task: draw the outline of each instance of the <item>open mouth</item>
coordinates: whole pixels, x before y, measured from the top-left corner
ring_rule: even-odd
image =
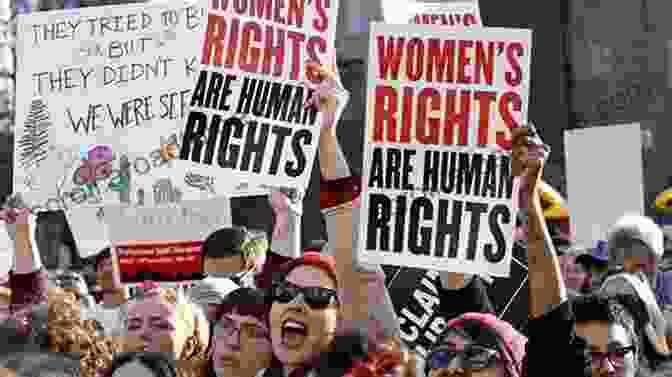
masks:
[[[282,344],[286,347],[290,349],[294,349],[298,348],[303,345],[306,339],[308,334],[308,330],[307,326],[303,323],[292,319],[288,319],[283,322],[282,327]]]

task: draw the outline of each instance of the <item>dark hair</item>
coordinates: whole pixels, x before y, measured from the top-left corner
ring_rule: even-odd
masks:
[[[80,361],[78,356],[70,355],[65,353],[47,352],[17,352],[15,353],[7,354],[0,356],[0,367],[12,370],[20,377],[40,377],[44,376],[55,377],[80,377]]]
[[[614,300],[625,308],[633,318],[637,327],[641,330],[650,320],[648,312],[644,303],[638,296],[629,294],[609,294],[598,293],[576,297],[572,304],[575,317],[577,323],[592,321],[599,321],[614,322],[618,320],[610,308],[610,302]]]
[[[223,228],[216,231],[209,235],[204,242],[202,249],[202,253],[203,257],[229,257],[243,254],[242,246],[248,237],[247,228],[235,226],[233,227]]]
[[[120,353],[115,356],[110,366],[102,375],[106,377],[110,377],[119,369],[130,363],[137,362],[152,371],[156,377],[177,377],[177,369],[175,360],[167,355],[162,353],[138,352],[130,352],[126,353]]]
[[[235,312],[241,315],[254,317],[264,323],[267,323],[268,315],[270,308],[270,301],[268,297],[267,292],[259,289],[249,288],[239,288],[228,294],[222,303],[216,317],[218,320],[225,314]]]

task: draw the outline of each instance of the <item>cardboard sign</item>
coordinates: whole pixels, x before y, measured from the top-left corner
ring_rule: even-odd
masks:
[[[231,211],[230,200],[224,196],[212,199],[199,201],[186,201],[174,206],[148,207],[105,206],[104,211],[104,220],[108,226],[108,232],[111,242],[115,244],[130,241],[204,240],[210,234],[214,231],[221,228],[231,226]]]
[[[185,169],[178,169],[162,151],[164,144],[179,144],[191,92],[198,74],[199,40],[207,23],[207,0],[188,1],[171,0],[165,2],[97,7],[35,13],[18,16],[16,112],[16,138],[14,157],[14,192],[21,192],[34,210],[51,210],[110,204],[157,204],[151,194],[159,180],[170,180],[177,200],[184,198],[199,199],[206,189],[194,189],[186,182]],[[80,159],[81,145],[102,144],[112,146],[112,160],[93,164]]]
[[[509,276],[515,220],[517,209],[512,200],[514,189],[507,154],[495,150],[491,145],[510,146],[510,130],[526,122],[531,46],[531,31],[516,29],[479,29],[445,30],[430,26],[373,24],[370,42],[364,162],[364,178],[360,211],[360,234],[359,257],[366,262],[469,273],[486,272],[493,276]]]
[[[104,248],[110,246],[110,242],[108,234],[107,225],[103,218],[104,211],[99,208],[93,208],[79,207],[64,212],[77,247],[79,253],[82,258],[87,258],[96,254]]]
[[[334,43],[339,2],[335,0],[289,0],[284,2],[261,1],[257,2],[215,2],[209,10],[208,27],[201,41],[200,70],[190,102],[191,107],[185,124],[179,159],[199,164],[191,172],[235,184],[246,182],[252,186],[262,184],[285,186],[305,190],[309,181],[318,144],[322,117],[315,108],[304,106],[313,92],[305,70],[305,61],[316,61],[326,65],[336,61]]]
[[[432,3],[420,1],[410,1],[402,6],[395,2],[391,2],[385,5],[385,21],[388,23],[404,23],[432,25],[450,27],[476,27],[483,26],[480,13],[479,3],[476,1],[463,1],[436,3]]]
[[[592,245],[605,238],[612,225],[625,213],[644,214],[643,164],[642,157],[641,129],[639,124],[630,124],[578,129],[565,131],[565,159],[567,175],[568,204],[571,216],[571,227],[577,243],[585,245]]]

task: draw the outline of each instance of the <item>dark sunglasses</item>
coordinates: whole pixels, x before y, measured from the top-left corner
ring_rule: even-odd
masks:
[[[463,368],[472,369],[476,370],[489,368],[495,366],[499,356],[499,351],[477,345],[468,345],[464,350],[457,350],[446,347],[441,347],[431,352],[427,359],[427,371],[437,369],[448,368],[451,363],[456,357],[460,357],[462,362]]]
[[[311,309],[323,309],[337,302],[337,292],[333,289],[318,287],[300,287],[288,282],[280,282],[274,284],[271,290],[272,299],[281,303],[288,303],[295,299],[297,296],[302,295],[305,301]]]

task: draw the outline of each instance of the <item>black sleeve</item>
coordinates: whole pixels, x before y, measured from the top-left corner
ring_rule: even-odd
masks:
[[[480,277],[475,276],[467,286],[458,290],[448,290],[443,288],[439,281],[438,287],[440,303],[439,314],[443,316],[448,320],[455,318],[465,313],[471,312],[490,313],[494,313],[494,309],[487,292],[486,287]]]
[[[580,337],[576,336],[574,324],[574,317],[570,301],[566,301],[552,311],[539,318],[531,319],[528,323],[528,342],[526,346],[526,352],[523,363],[523,377],[530,376],[541,376],[548,372],[549,353],[551,351],[554,368],[562,368],[558,375],[571,376],[591,376],[590,358],[586,341]],[[548,344],[554,344],[553,348],[549,349]]]

